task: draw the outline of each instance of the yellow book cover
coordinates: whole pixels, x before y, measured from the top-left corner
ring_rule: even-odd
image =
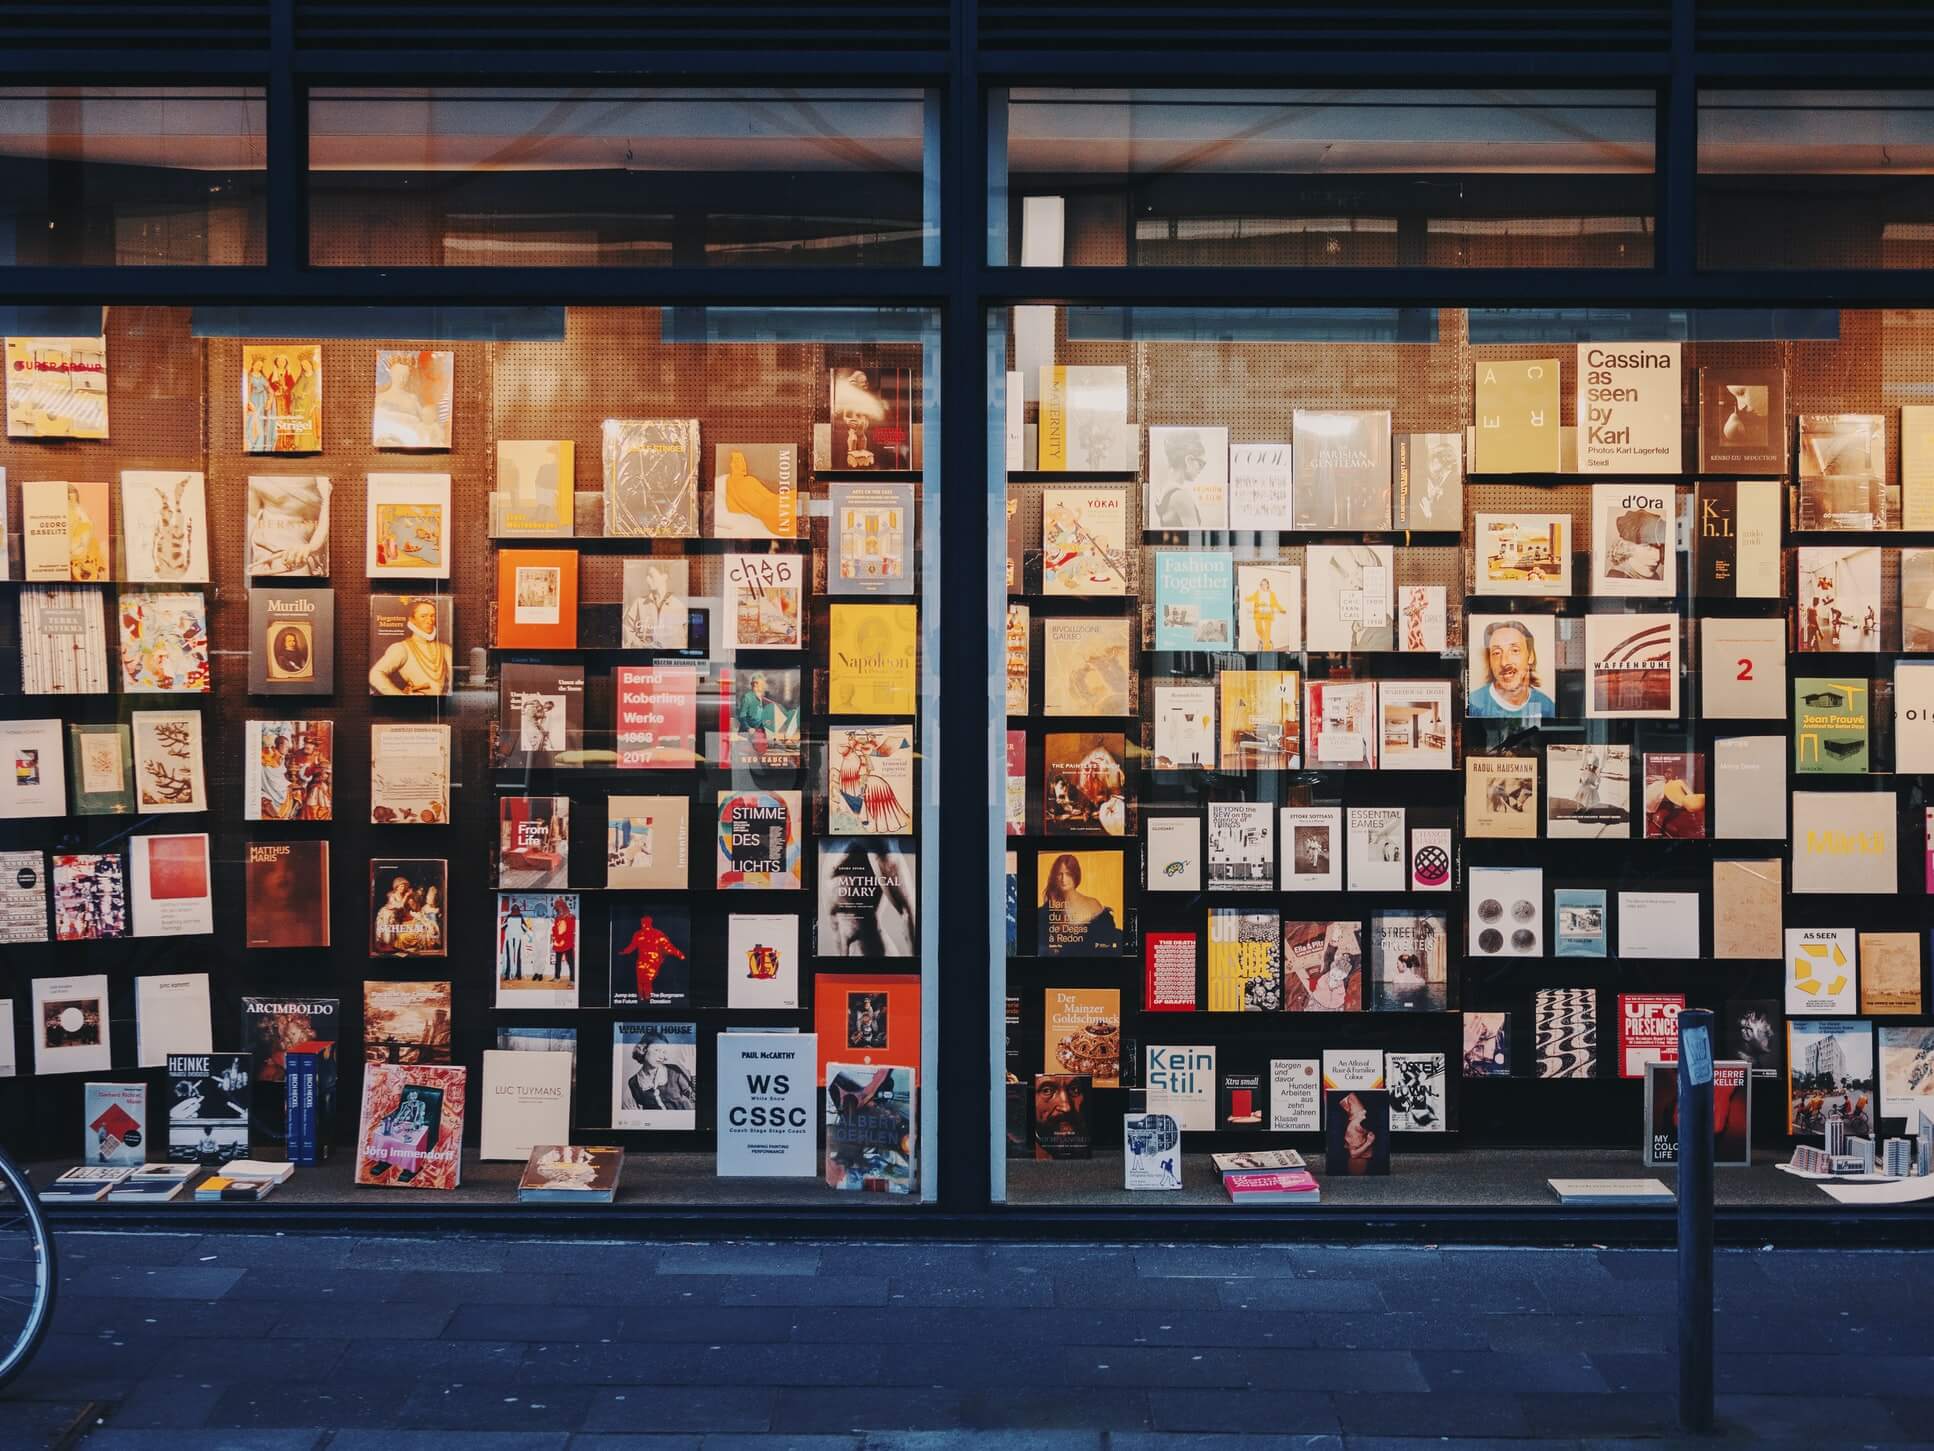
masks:
[[[1038,439],[1039,469],[1043,471],[1066,471],[1068,467],[1067,428],[1067,383],[1065,366],[1048,364],[1041,367]]]
[[[1777,858],[1754,860],[1721,860],[1713,862],[1713,958],[1775,960],[1783,956],[1781,905],[1783,862]]]
[[[1282,1004],[1282,955],[1281,924],[1277,913],[1215,908],[1209,912],[1207,964],[1207,1010],[1211,1012],[1248,1012],[1281,1010]]]
[[[1050,988],[1044,990],[1044,1074],[1089,1074],[1094,1088],[1119,1087],[1121,1007],[1121,991],[1110,988]]]
[[[1538,757],[1530,755],[1489,756],[1467,755],[1465,762],[1465,829],[1469,837],[1532,838],[1538,837]]]
[[[242,401],[244,409],[244,452],[252,454],[311,453],[322,450],[322,361],[320,344],[244,344],[242,348]]]
[[[1132,688],[1130,621],[1125,618],[1050,618],[1042,621],[1043,714],[1049,716],[1126,716],[1131,714]]]
[[[1559,359],[1483,360],[1474,363],[1474,403],[1475,421],[1472,471],[1479,474],[1556,473],[1560,468]]]
[[[918,708],[918,606],[911,604],[837,604],[830,605],[829,712],[835,714],[916,716]]]
[[[1121,956],[1127,945],[1124,930],[1125,878],[1123,853],[1120,849],[1043,850],[1036,853],[1036,942],[1041,956]]]
[[[575,522],[575,445],[573,440],[501,440],[497,442],[496,516],[492,533],[502,536],[537,537],[560,537],[573,535]]]
[[[1918,1015],[1922,1012],[1921,969],[1918,933],[1911,932],[1860,932],[1857,939],[1858,994],[1861,1014],[1899,1014]]]
[[[1225,770],[1297,769],[1300,765],[1299,672],[1279,671],[1224,671],[1220,673],[1220,767]]]
[[[109,436],[105,337],[8,337],[5,342],[7,434],[16,438],[70,438],[106,440]]]
[[[1934,530],[1934,405],[1902,405],[1900,412],[1902,510],[1902,528],[1909,530]]]

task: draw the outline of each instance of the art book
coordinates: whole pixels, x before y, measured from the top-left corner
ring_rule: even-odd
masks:
[[[1242,531],[1285,531],[1293,528],[1291,446],[1289,442],[1232,443],[1229,447],[1228,504],[1228,528]]]
[[[208,835],[147,835],[130,836],[129,879],[134,937],[211,934],[214,930]]]
[[[1125,618],[1051,618],[1042,620],[1044,716],[1120,717],[1132,714],[1131,621]]]
[[[1377,682],[1378,744],[1372,754],[1384,770],[1452,770],[1451,682],[1442,680],[1386,680]]]
[[[1120,733],[1049,732],[1044,738],[1043,831],[1055,835],[1124,835],[1128,824],[1124,736]]]
[[[795,554],[733,554],[724,555],[721,644],[729,651],[768,649],[801,649],[805,590],[805,558]]]
[[[244,428],[243,449],[247,454],[314,453],[322,450],[322,360],[320,344],[242,344],[241,383]]]
[[[1505,1012],[1466,1012],[1462,1016],[1462,1073],[1464,1077],[1511,1077],[1510,1014]]]
[[[1007,607],[1005,635],[1005,709],[1008,716],[1025,716],[1031,710],[1031,611],[1026,604],[1009,603]]]
[[[1390,1129],[1395,1132],[1443,1133],[1448,1130],[1447,1069],[1444,1053],[1386,1052],[1385,1059],[1390,1109]]]
[[[828,485],[830,517],[828,536],[827,593],[833,595],[902,595],[914,593],[914,484],[895,482],[835,482]]]
[[[1196,933],[1151,932],[1144,935],[1145,983],[1144,1010],[1150,1012],[1194,1012],[1197,1006],[1196,957]]]
[[[1296,564],[1242,564],[1237,566],[1235,580],[1237,633],[1236,648],[1245,653],[1291,652],[1302,648],[1302,569]]]
[[[500,892],[497,901],[496,954],[497,969],[496,1006],[537,1009],[566,1009],[579,1007],[581,970],[579,927],[582,920],[579,896],[565,892]]]
[[[324,1143],[332,1135],[339,1071],[340,1001],[334,998],[243,994],[240,1004],[239,1035],[252,1075],[249,1105],[250,1137],[263,1145],[287,1145],[289,1134],[287,1091],[289,1053],[319,1053],[317,1079],[317,1120]]]
[[[1910,932],[1860,932],[1856,941],[1859,966],[1859,1012],[1868,1015],[1919,1015],[1922,1011],[1920,934]]]
[[[608,537],[698,537],[699,420],[695,419],[604,419],[602,426],[602,472],[604,495],[604,534]]]
[[[201,713],[198,709],[161,711],[134,711],[129,714],[139,813],[182,813],[203,811],[208,808],[207,789],[203,763]]]
[[[31,583],[104,582],[111,578],[110,487],[104,483],[45,481],[23,481],[21,487],[23,579]]]
[[[249,475],[246,483],[244,555],[248,576],[329,578],[331,570],[330,537],[331,479],[327,476],[305,474],[301,475]]]
[[[609,969],[611,1006],[688,1010],[692,1005],[692,923],[689,908],[628,898],[614,899],[610,908]]]
[[[606,822],[606,888],[686,890],[689,884],[689,799],[684,796],[649,796],[613,795],[607,798]]]
[[[210,691],[209,641],[204,593],[200,591],[122,591],[117,598],[120,637],[121,687],[125,694],[142,692],[204,694]]]
[[[109,436],[106,337],[19,337],[5,339],[7,435],[16,438],[66,438],[106,440]]]
[[[1209,908],[1207,968],[1207,1010],[1211,1012],[1277,1012],[1283,1008],[1283,947],[1281,918],[1275,911],[1237,908]]]
[[[62,766],[61,721],[50,719],[0,721],[0,762],[11,761],[11,771],[0,771],[0,819],[57,818],[67,814],[65,782]]]
[[[803,886],[800,861],[801,795],[797,790],[729,790],[718,793],[716,865],[716,886],[722,890],[757,889],[799,889]]]
[[[1902,528],[1910,530],[1934,529],[1934,406],[1906,404],[1901,407],[1900,418]]]
[[[333,722],[316,720],[245,721],[243,819],[255,821],[333,820],[335,742]]]
[[[688,666],[618,667],[613,672],[616,718],[616,766],[628,769],[683,769],[697,765],[701,758],[697,736],[697,695],[701,671]]]
[[[1701,956],[1700,897],[1694,892],[1620,891],[1617,896],[1619,919],[1620,957],[1626,960],[1697,958]]]
[[[253,695],[328,695],[333,693],[334,591],[326,588],[292,588],[274,587],[249,590],[249,693]]]
[[[1643,757],[1644,779],[1644,834],[1647,839],[1702,840],[1707,836],[1707,803],[1704,754],[1697,752],[1646,752]]]
[[[117,853],[55,854],[52,859],[52,887],[56,941],[89,941],[122,938],[128,935],[127,885],[123,858]]]
[[[570,799],[566,797],[506,796],[499,800],[500,827],[497,886],[519,891],[543,891],[567,886],[570,842]]]
[[[1305,715],[1306,729],[1305,757],[1309,769],[1340,767],[1374,768],[1377,763],[1377,746],[1380,733],[1376,709],[1377,686],[1370,681],[1311,680],[1306,686]]]
[[[1279,817],[1282,860],[1281,889],[1285,891],[1341,891],[1344,842],[1342,809],[1338,807],[1283,807]]]
[[[1898,527],[1897,511],[1886,485],[1886,445],[1884,417],[1871,414],[1801,414],[1798,429],[1798,501],[1796,527],[1802,531],[1843,531],[1868,532]]]
[[[728,1008],[733,1010],[754,1008],[795,1009],[800,1006],[800,974],[799,917],[789,914],[733,914],[727,917],[725,976]]]
[[[1779,480],[1702,481],[1696,486],[1693,503],[1693,593],[1703,598],[1778,598],[1781,591],[1781,533],[1785,486]]]
[[[713,537],[724,539],[794,539],[799,535],[799,474],[797,445],[789,443],[721,443],[714,445]]]
[[[1869,770],[1870,684],[1867,680],[1796,677],[1793,681],[1794,771],[1805,774],[1864,774]]]
[[[1218,673],[1220,732],[1220,767],[1226,771],[1291,770],[1299,768],[1302,761],[1300,727],[1300,674],[1293,670],[1223,670]]]
[[[134,790],[131,733],[127,725],[72,723],[68,728],[69,785],[75,815],[126,815],[134,811]]]
[[[493,536],[513,538],[565,537],[575,534],[575,445],[573,440],[498,440],[496,444],[496,487],[491,497]]]
[[[1478,474],[1555,474],[1560,468],[1560,364],[1557,358],[1524,360],[1485,359],[1474,362],[1474,439],[1472,471]]]
[[[1858,962],[1856,932],[1842,928],[1789,928],[1784,928],[1786,968],[1785,1009],[1786,1015],[1844,1015],[1856,1011]]]
[[[688,1022],[620,1022],[613,1024],[611,1106],[611,1126],[616,1129],[663,1132],[690,1131],[696,1127],[698,1052],[696,1023]]]
[[[103,973],[61,978],[34,978],[31,983],[31,1009],[34,1038],[33,1073],[106,1072],[112,1068],[111,1025],[108,1009],[108,979]]]
[[[691,610],[689,588],[689,560],[657,555],[623,560],[623,599],[620,643],[622,648],[684,650],[690,647]]]
[[[245,943],[246,947],[282,949],[330,946],[329,890],[329,841],[320,839],[290,842],[249,842],[245,848]]]
[[[1006,733],[1005,748],[1005,782],[1004,817],[1005,835],[1025,835],[1027,822],[1028,774],[1026,731],[1009,729]]]
[[[1778,858],[1713,861],[1713,958],[1724,960],[1751,959],[1776,960],[1783,950],[1781,935],[1781,893],[1784,865]]]
[[[366,574],[373,579],[446,579],[450,578],[451,477],[442,473],[371,473],[366,480]]]
[[[497,645],[508,649],[575,649],[578,641],[578,553],[574,550],[537,550],[501,549],[497,555]]]
[[[1347,846],[1346,853],[1346,891],[1401,891],[1405,889],[1405,812],[1403,807],[1348,807],[1346,813]]]
[[[371,439],[373,447],[406,450],[448,450],[451,445],[453,420],[454,356],[452,351],[430,350],[377,349],[375,356],[375,389],[372,407]]]
[[[1468,871],[1470,954],[1477,957],[1520,956],[1542,956],[1544,936],[1543,873],[1541,868],[1472,867]]]
[[[1043,1074],[1079,1074],[1089,1078],[1094,1088],[1117,1088],[1121,1080],[1121,993],[1114,988],[1048,988],[1043,991],[1044,1050]]]
[[[1387,545],[1309,545],[1305,552],[1305,582],[1308,595],[1306,648],[1313,651],[1359,652],[1393,650],[1396,644],[1393,616],[1393,548]]]
[[[364,1062],[374,1064],[438,1064],[450,1062],[452,985],[448,980],[391,982],[365,981],[363,994]]]
[[[917,466],[914,445],[919,396],[918,379],[913,370],[868,356],[840,360],[829,366],[829,458],[832,469],[855,470],[909,469]]]
[[[1710,804],[1712,834],[1719,839],[1784,839],[1786,827],[1787,772],[1785,765],[1787,745],[1783,735],[1716,737],[1713,751],[1714,787]]]
[[[819,956],[851,959],[909,958],[916,954],[918,946],[917,892],[917,858],[911,842],[904,839],[827,838],[819,844],[817,894],[818,904],[816,952]]]
[[[560,758],[584,747],[584,666],[577,664],[543,664],[506,661],[500,668],[500,708],[497,744],[501,763],[511,768],[540,769],[560,765]]]
[[[813,1022],[817,1056],[816,1073],[823,1085],[834,1062],[872,1066],[893,1061],[917,1063],[920,1055],[921,1005],[919,977],[906,973],[865,975],[821,972],[814,977]]]
[[[1631,834],[1631,751],[1627,745],[1554,743],[1546,749],[1546,835],[1555,838],[1628,838]]]
[[[123,470],[121,476],[120,517],[123,548],[123,578],[126,582],[154,584],[206,583],[210,580],[204,476],[201,472],[157,470]]]
[[[1581,473],[1676,474],[1683,472],[1681,453],[1681,345],[1674,341],[1618,344],[1579,343],[1576,360],[1578,467]]]
[[[478,1157],[484,1160],[510,1160],[523,1164],[538,1144],[569,1139],[571,1130],[571,1095],[574,1064],[562,1054],[526,1053],[509,1050],[485,1050],[482,1055],[483,1119]]]
[[[1698,620],[1701,655],[1701,713],[1709,719],[1783,720],[1788,705],[1786,624],[1779,619],[1726,618],[1711,617]]]
[[[1146,528],[1182,531],[1227,530],[1229,445],[1227,428],[1186,426],[1151,426],[1148,431]]]
[[[1292,416],[1293,497],[1295,528],[1311,530],[1380,530],[1391,528],[1391,415],[1387,410],[1325,411],[1295,409]]]
[[[1461,531],[1463,515],[1463,436],[1460,432],[1402,433],[1395,436],[1395,526],[1415,531]]]
[[[1824,1135],[1829,1118],[1841,1118],[1857,1134],[1863,1125],[1871,1134],[1877,1085],[1873,1024],[1853,1018],[1786,1022],[1787,1128],[1788,1135]]]
[[[1371,1008],[1376,1011],[1408,1011],[1441,1012],[1447,1009],[1448,922],[1442,914],[1404,911],[1373,912],[1369,922],[1370,948]]]
[[[1412,585],[1401,588],[1398,603],[1398,614],[1400,625],[1398,649],[1407,653],[1444,652],[1448,647],[1447,591],[1444,586]]]
[[[1881,648],[1881,549],[1877,547],[1827,547],[1803,546],[1795,551],[1795,602],[1797,650],[1804,652],[1871,653]]]
[[[355,1181],[358,1185],[453,1191],[460,1183],[463,1133],[467,1102],[467,1068],[457,1066],[372,1064],[365,1069],[360,1110]]]
[[[1671,718],[1679,716],[1679,617],[1672,614],[1593,614],[1586,617],[1587,689],[1586,693],[1587,717],[1594,719]]]
[[[1235,637],[1232,607],[1233,561],[1230,552],[1165,549],[1156,552],[1156,598],[1154,620],[1154,649],[1164,651],[1210,651],[1230,649]]]
[[[1271,806],[1265,802],[1213,802],[1208,805],[1208,890],[1269,891],[1272,885],[1275,854],[1274,825]]]
[[[194,1164],[211,1169],[248,1156],[251,1089],[250,1055],[246,1053],[170,1053],[166,1060],[168,1107],[167,1161]]]
[[[1390,1093],[1384,1089],[1352,1089],[1325,1094],[1326,1172],[1330,1177],[1383,1176],[1389,1175]]]
[[[369,600],[369,652],[371,662],[367,677],[371,694],[389,696],[449,695],[453,692],[455,671],[452,597],[441,594],[394,595],[375,594]]]
[[[1154,768],[1158,770],[1213,769],[1216,757],[1215,687],[1205,685],[1157,684],[1154,688]]]
[[[1036,855],[1037,881],[1037,952],[1043,956],[1117,956],[1126,948],[1125,917],[1124,860],[1120,849],[1100,850],[1039,851]]]
[[[1133,454],[1134,435],[1128,426],[1128,370],[1125,366],[1048,364],[1041,367],[1039,377],[1039,466],[1042,471],[1067,472],[1130,471],[1137,466]]]
[[[1127,593],[1128,555],[1126,541],[1127,491],[1119,487],[1073,488],[1054,487],[1042,489],[1042,593],[1088,597],[1118,597]]]
[[[1795,791],[1791,794],[1793,893],[1894,894],[1898,889],[1898,799],[1894,790],[1832,791]]]
[[[1601,889],[1561,889],[1553,891],[1553,955],[1557,957],[1603,958],[1607,955],[1608,925],[1606,893]]]
[[[1467,754],[1464,762],[1465,784],[1465,832],[1470,837],[1514,838],[1529,839],[1538,836],[1538,756],[1517,754],[1495,755]]]
[[[1652,488],[1620,483],[1592,485],[1592,594],[1599,596],[1671,597],[1676,589],[1676,492],[1669,486]]]
[[[377,825],[440,825],[450,822],[451,726],[447,724],[406,724],[375,722],[371,725],[370,821]]]
[[[1678,1016],[1687,1004],[1684,994],[1646,993],[1619,993],[1618,998],[1619,1019],[1619,1078],[1645,1078],[1647,1064],[1676,1063],[1678,1058]]]
[[[1288,920],[1283,923],[1285,991],[1283,1005],[1288,1012],[1354,1012],[1363,1010],[1363,923],[1359,920],[1300,921]]]
[[[915,1072],[910,1067],[882,1066],[863,1069],[847,1064],[830,1064],[827,1069],[825,1131],[826,1183],[836,1190],[912,1195],[917,1186]]]
[[[1783,371],[1778,365],[1704,365],[1699,371],[1699,473],[1726,476],[1784,477],[1786,470],[1787,425]]]
[[[1596,1076],[1597,1022],[1595,990],[1588,988],[1535,989],[1533,990],[1534,1076],[1540,1079],[1590,1079]]]
[[[23,695],[108,694],[112,688],[114,669],[109,663],[103,591],[89,586],[27,585],[18,590],[20,684]]]
[[[38,850],[0,852],[0,946],[48,941],[48,874],[45,854]]]
[[[776,771],[797,771],[803,760],[801,725],[803,675],[800,669],[726,666],[719,669],[720,729],[706,756],[722,765]]]
[[[1196,892],[1202,890],[1202,827],[1200,815],[1145,816],[1146,836],[1144,853],[1147,890],[1163,892]]]
[[[828,711],[842,715],[917,715],[919,702],[918,659],[919,635],[919,606],[911,604],[833,604],[829,607],[830,639],[827,667]]]
[[[1569,596],[1572,592],[1572,539],[1570,514],[1478,514],[1474,516],[1474,567],[1473,594],[1482,595],[1533,596]]]
[[[127,1084],[89,1082],[84,1088],[82,1114],[85,1130],[83,1164],[139,1167],[146,1162],[147,1140],[147,1086],[141,1083]]]
[[[448,864],[446,859],[379,858],[370,861],[370,915],[369,954],[372,958],[448,956]]]

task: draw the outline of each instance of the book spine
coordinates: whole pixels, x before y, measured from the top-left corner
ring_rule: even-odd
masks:
[[[289,1163],[314,1164],[313,1117],[314,1097],[313,1088],[315,1064],[309,1054],[290,1054],[285,1061],[286,1106],[288,1115],[287,1154]]]

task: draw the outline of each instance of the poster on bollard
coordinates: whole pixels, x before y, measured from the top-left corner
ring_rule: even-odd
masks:
[[[815,1122],[817,1045],[816,1034],[727,1032],[718,1035],[718,1132],[717,1173],[719,1177],[814,1177],[819,1171]]]

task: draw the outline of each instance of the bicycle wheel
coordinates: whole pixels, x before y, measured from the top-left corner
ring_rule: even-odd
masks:
[[[4,1151],[0,1149],[0,1388],[9,1383],[30,1361],[52,1322],[57,1276],[54,1243],[41,1206],[27,1177]]]

